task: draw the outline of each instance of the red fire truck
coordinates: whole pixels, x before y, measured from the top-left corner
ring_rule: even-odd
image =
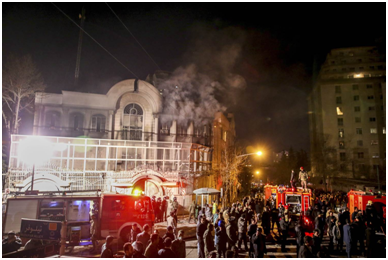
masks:
[[[98,191],[89,191],[88,196],[81,192],[74,193],[66,191],[66,192],[44,192],[34,195],[26,195],[21,192],[13,195],[14,197],[7,199],[7,204],[3,226],[3,235],[12,230],[19,233],[22,218],[42,220],[66,222],[67,228],[67,243],[69,246],[90,244],[90,220],[92,214],[97,216],[98,236],[102,238],[111,235],[117,238],[127,238],[130,231],[130,225],[137,224],[141,230],[146,223],[153,229],[155,217],[152,207],[150,198],[148,196],[140,195],[139,196],[122,194],[105,194]],[[53,195],[58,193],[61,195]]]
[[[284,206],[288,204],[288,212],[293,215],[299,215],[306,211],[311,204],[311,198],[312,196],[311,189],[309,189],[305,192],[299,188],[287,188],[283,186],[277,186],[267,185],[264,187],[265,193],[265,199],[268,200],[271,196],[276,202],[276,209],[281,202]]]
[[[386,215],[386,195],[384,194],[378,194],[374,193],[371,191],[367,192],[361,191],[354,191],[353,189],[348,192],[348,206],[350,214],[354,213],[354,208],[357,207],[359,211],[360,210],[364,212],[368,203],[368,201],[371,201],[374,208],[379,216],[383,216],[382,217],[385,223]]]

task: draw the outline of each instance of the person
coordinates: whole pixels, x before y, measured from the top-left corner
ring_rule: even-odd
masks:
[[[306,171],[305,172],[303,167],[300,167],[299,178],[299,179],[301,182],[302,187],[305,192],[307,189],[307,187],[308,175]]]
[[[343,244],[342,233],[340,230],[340,227],[339,222],[338,220],[332,228],[333,244],[334,244],[336,245],[336,249],[339,253],[341,249],[342,250],[341,244]]]
[[[234,222],[235,222],[235,217],[231,216],[229,219],[229,222],[227,226],[226,227],[226,231],[228,239],[227,240],[228,244],[228,248],[229,250],[234,246],[236,245],[237,241],[237,230],[236,230]]]
[[[356,221],[355,220],[358,214],[358,208],[356,207],[354,207],[354,211],[351,216],[352,222],[352,223]]]
[[[205,248],[203,236],[207,228],[207,225],[205,221],[206,219],[205,215],[204,217],[203,215],[198,226],[197,224],[196,237],[197,235],[198,247],[198,258],[207,258],[205,257],[204,246]]]
[[[189,216],[188,223],[190,223],[192,217],[193,218],[195,223],[195,217],[196,201],[195,203],[194,199],[189,207]]]
[[[253,240],[253,235],[256,233],[257,229],[257,223],[255,219],[251,219],[251,223],[248,228],[249,246],[249,257],[254,257]]]
[[[291,176],[290,183],[292,188],[295,188],[296,177],[295,176],[294,170],[291,170]]]
[[[242,214],[238,221],[238,250],[242,250],[241,247],[242,242],[244,242],[244,250],[247,251],[248,251],[247,240],[246,234],[247,230],[247,227],[245,217],[246,217],[245,214]]]
[[[286,218],[285,217],[281,217],[280,223],[280,230],[282,238],[282,242],[281,249],[282,252],[286,252],[286,243],[288,235],[289,226],[291,222],[291,218],[286,220]]]
[[[264,230],[265,235],[267,235],[268,236],[270,232],[271,225],[270,224],[270,213],[268,212],[268,208],[266,207],[265,206],[264,211],[262,215],[262,226]]]
[[[334,236],[337,234],[333,233],[337,230],[334,230],[336,226],[336,218],[333,216],[330,217],[330,223],[329,221],[328,226],[329,244],[329,252],[330,254],[333,253],[334,247]]]
[[[160,197],[158,197],[158,199],[156,201],[154,210],[156,219],[157,224],[159,222],[161,222],[161,202],[162,202]]]
[[[361,244],[360,245],[360,250],[362,255],[364,256],[365,252],[364,240],[365,236],[365,225],[360,216],[357,216],[353,225],[354,227],[354,239],[355,237],[354,245],[356,250],[357,248],[357,243]]]
[[[144,245],[140,241],[136,241],[132,243],[133,251],[132,259],[133,258],[145,258],[144,254],[143,256],[144,249]]]
[[[313,238],[312,252],[314,256],[317,256],[321,249],[321,245],[322,241],[320,237],[320,231],[319,229],[315,229],[313,232]]]
[[[128,242],[123,245],[124,257],[122,258],[132,258],[133,256],[133,248],[130,242]]]
[[[166,201],[170,198],[167,196],[166,195],[163,199],[161,206],[162,217],[162,221],[167,221],[167,215],[168,201]]]
[[[176,198],[175,196],[171,202],[171,208],[170,212],[174,212],[176,217],[177,217],[178,213],[178,210],[179,204],[177,200],[177,196]],[[177,218],[176,219],[177,221]]]
[[[186,244],[184,240],[184,231],[182,230],[181,229],[178,233],[178,238],[172,242],[171,249],[173,251],[177,258],[186,258]]]
[[[339,209],[338,217],[338,221],[337,224],[340,232],[340,236],[341,238],[338,242],[338,249],[341,254],[343,250],[343,228],[345,221],[344,214],[342,209]]]
[[[175,217],[175,212],[170,212],[170,216],[167,219],[167,226],[171,226],[173,228],[173,232],[176,237],[177,233],[177,223]]]
[[[128,241],[132,243],[136,241],[137,236],[141,231],[139,227],[138,227],[136,223],[135,222],[132,226],[132,228],[130,234],[130,239]]]
[[[312,252],[312,248],[313,242],[311,236],[305,236],[304,239],[304,244],[300,247],[299,252],[299,257],[302,258],[314,258],[314,256]]]
[[[346,246],[346,251],[348,259],[349,258],[351,258],[352,249],[353,239],[353,231],[349,223],[350,223],[349,219],[345,219],[345,224],[343,227],[344,234],[343,238],[343,242],[344,242]]]
[[[112,246],[114,238],[113,237],[108,235],[106,238],[106,242],[102,245],[101,252],[101,258],[113,258],[113,251]]]
[[[27,241],[25,245],[23,250],[28,250],[41,247],[42,245],[43,247],[43,241],[39,239],[29,239],[31,240]]]
[[[204,249],[205,257],[208,257],[210,252],[214,250],[215,250],[214,245],[214,238],[212,234],[214,227],[212,223],[208,223],[207,228],[203,235],[204,243]]]
[[[254,251],[255,258],[263,258],[265,253],[267,253],[266,242],[265,236],[262,233],[262,229],[263,228],[259,227],[256,232],[257,233],[253,235],[253,239]]]
[[[17,237],[16,238],[16,233],[13,231],[9,231],[6,238],[2,241],[2,254],[4,254],[16,251],[21,247],[22,243],[21,239]]]
[[[159,230],[155,229],[153,233],[154,234],[156,234],[157,235],[159,239],[157,240],[159,241],[158,244],[158,250],[162,249],[164,246],[162,237],[159,236]],[[149,244],[151,243],[151,239],[148,243]]]
[[[375,223],[377,219],[377,213],[375,207],[373,207],[373,202],[370,200],[369,200],[365,209],[365,216],[366,220],[369,224],[369,222]]]
[[[343,211],[343,216],[342,216],[344,220],[344,222],[340,222],[343,223],[345,225],[345,220],[348,219],[350,224],[350,215],[349,208],[346,207],[344,213]]]
[[[213,200],[213,212],[212,210],[213,215],[217,213],[216,212],[218,208],[218,206],[216,200]]]
[[[165,242],[163,241],[167,238],[170,238],[172,242],[174,239],[175,241],[175,236],[173,232],[173,228],[170,226],[167,227],[167,232],[165,234],[162,238],[163,243]]]
[[[299,254],[300,247],[304,244],[305,231],[303,227],[303,223],[301,218],[300,220],[296,226],[295,229],[296,235],[297,251],[297,257],[300,257]]]
[[[368,258],[372,258],[375,256],[374,251],[376,240],[376,236],[374,226],[372,222],[368,222],[365,234],[366,232],[366,245],[367,249],[366,256]]]
[[[164,242],[164,248],[159,250],[158,252],[159,258],[176,258],[176,257],[175,253],[171,250],[172,240],[170,238],[166,238]]]
[[[92,214],[90,224],[91,222],[90,228],[90,232],[92,244],[92,252],[96,252],[98,245],[98,239],[97,233],[98,235],[98,230],[97,216],[96,214]],[[125,239],[127,239],[126,237]]]
[[[143,245],[147,245],[147,244],[150,239],[150,233],[149,235],[150,228],[148,224],[145,224],[143,227],[143,232],[139,233],[136,238],[136,241],[140,241]]]
[[[216,211],[213,215],[212,223],[213,223],[216,228],[219,218],[220,214],[220,210],[218,209],[216,209]]]
[[[272,227],[272,229],[271,227],[273,233],[275,234],[274,229],[275,225],[275,223],[278,230],[278,234],[279,232],[279,211],[275,206],[271,211]]]
[[[147,247],[145,251],[145,257],[148,258],[156,258],[158,257],[158,253],[159,239],[160,239],[159,235],[154,233],[154,234],[151,235],[151,242]]]
[[[227,238],[226,228],[224,222],[221,220],[219,220],[218,225],[215,232],[215,245],[217,252],[217,258],[221,258],[221,254],[225,259],[226,250]]]
[[[325,222],[323,216],[322,212],[321,214],[320,212],[318,216],[315,220],[315,229],[319,229],[320,231],[320,236],[321,240],[323,238]]]
[[[278,211],[279,211],[278,218],[279,220],[279,216],[280,217],[284,218],[285,212],[285,208],[282,203],[279,203],[279,206]]]
[[[212,208],[208,205],[206,205],[205,215],[207,220],[210,222],[212,222]]]
[[[200,224],[202,217],[205,216],[205,210],[207,209],[203,208],[202,208],[200,212],[198,214],[198,219],[197,224]]]

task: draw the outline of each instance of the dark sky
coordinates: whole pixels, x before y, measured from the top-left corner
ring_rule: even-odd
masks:
[[[141,79],[159,69],[172,72],[179,67],[195,64],[201,72],[220,80],[230,74],[242,76],[246,82],[245,87],[216,93],[221,103],[235,114],[237,135],[244,145],[262,146],[277,151],[291,147],[309,150],[307,106],[307,94],[312,85],[314,63],[318,69],[329,50],[335,48],[385,44],[386,20],[385,2],[376,3],[249,3],[108,3],[157,64],[150,59],[105,3],[54,3],[64,12],[78,23],[78,15],[85,6],[86,12],[85,30]],[[73,87],[79,30],[75,25],[50,3],[2,3],[3,11],[2,29],[3,59],[10,53],[18,55],[30,54],[44,77],[48,92],[58,92],[66,90],[106,93],[111,86],[122,80],[135,77],[88,37],[84,35],[81,63],[79,88]]]

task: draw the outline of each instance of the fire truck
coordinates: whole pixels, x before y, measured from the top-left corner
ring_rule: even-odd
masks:
[[[366,192],[364,191],[356,191],[352,189],[348,192],[347,196],[348,196],[348,206],[350,214],[354,213],[354,208],[356,207],[363,212],[365,212],[368,201],[371,201],[373,207],[377,214],[377,216],[381,217],[385,224],[386,214],[386,194],[381,194],[375,193],[371,191]]]
[[[87,191],[81,192],[57,191],[55,192],[40,192],[33,195],[27,195],[23,192],[14,192],[13,197],[7,198],[5,217],[3,225],[3,235],[12,230],[16,232],[20,231],[21,223],[21,219],[31,219],[53,221],[60,221],[67,224],[67,245],[70,246],[90,244],[90,239],[91,215],[96,216],[97,227],[98,232],[97,237],[103,238],[109,235],[119,238],[126,239],[130,231],[130,225],[137,224],[140,229],[147,223],[152,230],[154,225],[155,217],[152,207],[150,197],[142,195],[134,195],[102,193],[99,191]]]
[[[275,201],[276,209],[281,202],[284,206],[288,205],[288,212],[293,215],[300,215],[307,210],[311,203],[312,194],[311,189],[307,189],[306,193],[302,188],[289,188],[282,186],[277,186],[267,185],[264,187],[265,193],[265,199],[268,200],[271,196]]]

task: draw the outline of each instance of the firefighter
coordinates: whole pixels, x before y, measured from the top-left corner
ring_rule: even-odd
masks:
[[[308,175],[306,171],[305,172],[303,167],[300,167],[299,178],[300,181],[303,189],[305,191],[307,191],[307,187]]]
[[[152,209],[153,207],[155,214],[156,212],[155,213],[156,209],[156,196],[152,196],[151,199],[151,201]],[[156,213],[155,215],[157,216]]]
[[[157,221],[157,222],[161,222],[162,221],[161,212],[161,205],[162,201],[160,197],[159,197],[156,202],[155,205],[155,209],[154,207],[155,214]]]
[[[177,223],[178,221],[177,217],[178,213],[177,211],[178,211],[179,204],[177,200],[177,197],[174,197],[172,201],[170,199],[171,205],[171,207],[170,212],[174,213],[175,219]]]
[[[166,195],[163,199],[161,206],[161,210],[162,216],[161,220],[163,221],[167,221],[167,215],[168,201],[166,201],[170,198],[167,196]]]

